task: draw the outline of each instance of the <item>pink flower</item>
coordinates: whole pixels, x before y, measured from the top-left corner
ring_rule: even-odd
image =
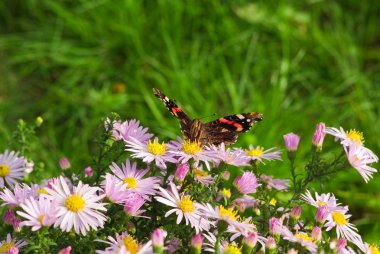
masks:
[[[92,177],[93,175],[93,171],[91,167],[86,167],[84,171],[85,171],[85,175],[88,177]]]
[[[203,242],[203,238],[201,234],[197,234],[193,236],[192,235],[191,242],[192,249],[193,247],[194,249],[199,251],[199,253],[202,247]]]
[[[251,248],[253,248],[257,243],[258,238],[258,234],[257,233],[252,231],[253,232],[250,232],[247,236],[243,238],[243,243]]]
[[[5,184],[11,188],[13,188],[17,181],[18,180],[22,179],[25,175],[25,170],[27,169],[26,165],[27,161],[24,157],[20,156],[19,158],[18,153],[13,151],[9,152],[7,151],[9,150],[5,150],[4,154],[0,154],[0,189],[4,188]]]
[[[272,250],[276,249],[276,242],[274,238],[270,236],[268,236],[265,242],[265,247],[270,250]]]
[[[319,242],[322,238],[322,231],[320,227],[314,226],[316,227],[313,227],[311,234],[311,236],[315,241]]]
[[[72,247],[70,246],[68,246],[64,248],[59,251],[58,254],[70,254],[72,249]]]
[[[6,205],[11,208],[19,206],[19,205],[24,203],[28,198],[33,197],[34,199],[38,199],[37,191],[36,188],[38,188],[38,185],[32,185],[32,187],[31,187],[26,184],[16,184],[14,188],[13,187],[13,192],[7,188],[4,188],[2,192],[0,192],[0,198]]]
[[[248,194],[255,193],[258,186],[260,186],[260,184],[257,184],[257,180],[256,176],[252,173],[248,171],[247,171],[241,176],[236,177],[233,183],[240,193],[244,194]]]
[[[127,184],[124,184],[120,179],[115,176],[111,174],[107,173],[104,177],[106,179],[102,181],[101,185],[104,192],[107,198],[113,203],[121,204],[125,202],[125,201],[128,197],[130,193],[127,189]]]
[[[154,230],[151,237],[152,243],[154,249],[157,248],[162,248],[164,245],[164,240],[166,233],[165,231],[159,228],[158,228]]]
[[[15,218],[14,211],[12,210],[7,210],[4,214],[4,222],[9,225],[11,225],[14,218]]]
[[[281,232],[283,225],[282,227],[282,222],[280,218],[277,218],[273,217],[269,219],[269,232],[273,235],[279,235]]]
[[[371,177],[372,179],[372,174],[378,171],[374,168],[367,165],[378,161],[377,158],[373,158],[364,148],[363,146],[358,145],[355,143],[351,143],[351,145],[347,147],[344,147],[348,160],[352,167],[354,167],[359,173],[365,181],[367,184]]]
[[[146,211],[147,210],[140,210],[141,207],[145,204],[146,200],[142,198],[139,194],[135,193],[130,193],[126,200],[125,199],[124,207],[124,211],[129,215],[134,216],[138,216],[142,213]]]
[[[13,240],[11,236],[8,232],[6,239],[0,242],[0,248],[3,254],[4,253],[9,253],[10,249],[13,247],[18,248],[16,249],[20,249],[28,243],[22,240],[17,241],[17,240],[15,237]],[[14,248],[13,251],[15,251]]]
[[[326,134],[325,132],[326,128],[325,124],[321,122],[322,123],[317,124],[316,129],[313,136],[312,143],[315,146],[320,149],[322,148],[322,143],[323,145],[324,138]]]
[[[124,143],[132,139],[130,138],[134,138],[142,143],[146,143],[149,139],[153,137],[153,135],[149,133],[147,133],[148,129],[141,126],[140,127],[140,122],[134,119],[130,120],[131,121],[117,122],[115,121],[113,124],[113,134],[116,140],[124,140]]]
[[[284,191],[288,189],[289,185],[289,180],[287,179],[273,179],[273,177],[272,176],[268,176],[264,174],[261,174],[260,179],[262,182],[266,183],[268,189],[271,190],[272,188],[277,190]]]
[[[289,133],[283,136],[286,147],[286,148],[289,152],[293,152],[297,150],[299,144],[300,138],[301,137],[293,133]]]

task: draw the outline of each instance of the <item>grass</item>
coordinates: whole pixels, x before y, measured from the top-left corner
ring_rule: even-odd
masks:
[[[152,87],[158,87],[176,100],[191,117],[212,121],[214,112],[217,116],[249,111],[261,111],[265,118],[253,131],[240,137],[238,145],[259,144],[265,147],[282,146],[282,135],[292,131],[302,135],[301,147],[308,148],[316,123],[323,121],[329,126],[355,128],[364,132],[367,146],[380,155],[380,87],[379,20],[377,14],[380,8],[380,3],[367,1],[246,1],[202,1],[197,4],[187,1],[75,1],[7,1],[0,2],[0,74],[0,122],[0,143],[2,150],[12,146],[12,133],[19,117],[32,122],[39,114],[46,120],[37,133],[41,140],[31,155],[33,159],[46,163],[46,174],[54,175],[58,172],[58,158],[67,155],[79,171],[89,164],[94,147],[94,140],[101,124],[101,119],[114,110],[124,118],[137,118],[153,132],[166,140],[180,134],[177,122],[152,94]],[[366,185],[354,170],[346,174],[340,174],[323,185],[323,191],[334,191],[342,203],[349,203],[361,232],[367,241],[376,241],[380,227],[379,176]],[[289,176],[285,163],[268,164],[268,171],[277,176]],[[304,165],[308,149],[303,149],[298,157],[300,166]]]

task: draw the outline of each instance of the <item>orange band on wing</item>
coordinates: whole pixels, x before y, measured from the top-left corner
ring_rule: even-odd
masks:
[[[183,112],[181,108],[177,107],[173,107],[175,108],[171,108],[173,109],[171,110],[174,115],[177,116],[177,113]]]
[[[219,121],[219,122],[227,124],[235,124],[235,122],[233,121],[228,120],[224,118],[220,118]]]

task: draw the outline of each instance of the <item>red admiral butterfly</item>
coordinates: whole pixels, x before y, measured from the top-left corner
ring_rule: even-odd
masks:
[[[229,145],[236,142],[238,134],[249,130],[256,121],[261,121],[263,117],[261,113],[253,112],[226,116],[207,123],[203,123],[198,119],[191,120],[175,103],[159,90],[155,88],[153,88],[154,93],[166,106],[171,113],[173,115],[179,119],[181,130],[186,140],[193,142],[197,141],[204,145],[218,145],[222,143]]]

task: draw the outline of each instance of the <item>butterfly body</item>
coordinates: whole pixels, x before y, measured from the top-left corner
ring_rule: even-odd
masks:
[[[180,127],[185,139],[194,142],[199,142],[203,145],[218,145],[222,143],[229,145],[235,143],[239,134],[249,130],[255,122],[262,120],[262,114],[255,112],[244,113],[226,116],[207,123],[204,123],[198,119],[192,120],[184,113],[182,109],[175,104],[175,102],[170,99],[158,89],[154,88],[153,90],[156,97],[158,97],[166,106],[173,116],[177,117],[180,122]]]

